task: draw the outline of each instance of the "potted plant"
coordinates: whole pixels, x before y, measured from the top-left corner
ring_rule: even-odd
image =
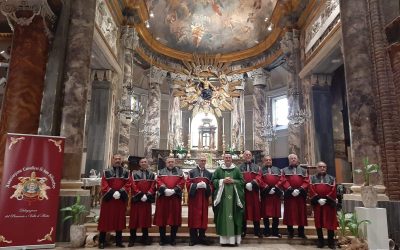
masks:
[[[187,152],[187,151],[184,147],[183,145],[179,144],[176,149],[175,151],[177,156],[179,159],[183,159],[185,156]]]
[[[376,207],[378,198],[378,194],[376,189],[370,184],[371,175],[376,174],[380,171],[380,168],[378,164],[371,164],[368,159],[369,158],[365,158],[363,161],[364,166],[362,169],[358,169],[354,170],[356,172],[354,173],[362,174],[364,178],[364,182],[362,186],[361,187],[361,198],[364,205],[364,207],[371,208],[372,208]]]
[[[348,224],[351,213],[345,213],[342,211],[338,211],[337,214],[339,228],[338,243],[339,246],[346,245],[350,244],[351,240],[348,236]]]
[[[88,213],[85,206],[80,203],[80,196],[77,196],[76,202],[72,205],[61,209],[59,210],[66,213],[66,214],[63,220],[63,222],[64,222],[71,219],[72,223],[70,227],[70,237],[71,247],[77,248],[83,246],[86,236],[86,229],[83,224],[83,216]]]
[[[349,250],[368,250],[368,245],[360,233],[360,226],[365,223],[369,224],[372,223],[368,220],[365,220],[359,221],[357,217],[357,214],[355,212],[350,214],[348,221],[347,228],[348,226],[349,231],[354,238],[352,239],[349,247],[344,249]]]
[[[339,234],[338,241],[338,245],[342,248],[346,250],[368,250],[368,245],[360,233],[360,226],[365,223],[372,223],[368,220],[359,221],[355,212],[353,213],[343,213],[341,210],[338,214]],[[350,239],[349,234],[351,237]]]

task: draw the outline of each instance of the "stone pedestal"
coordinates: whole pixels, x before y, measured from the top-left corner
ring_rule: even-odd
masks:
[[[364,220],[368,220],[372,223],[368,224],[363,224],[361,227],[362,232],[368,243],[368,248],[371,250],[376,250],[389,249],[389,243],[387,221],[387,216],[385,208],[374,208],[356,207],[355,210],[357,214],[358,221]]]

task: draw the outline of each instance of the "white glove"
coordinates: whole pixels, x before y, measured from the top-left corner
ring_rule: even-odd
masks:
[[[113,198],[117,200],[118,198],[119,200],[121,195],[119,191],[115,191],[113,195]]]
[[[322,198],[318,200],[318,202],[321,206],[325,205],[327,200],[326,199],[322,199]]]
[[[206,187],[206,183],[203,181],[202,181],[198,183],[197,184],[196,188],[198,189],[203,188],[205,189]]]
[[[171,196],[176,192],[172,189],[166,189],[164,193],[165,193],[165,196]]]
[[[144,194],[141,199],[142,202],[146,202],[147,201],[147,197],[146,194]]]
[[[247,185],[245,186],[248,191],[252,191],[252,183],[248,182],[250,183],[245,184]]]
[[[274,193],[275,195],[275,187],[271,188],[271,190],[269,192],[269,194],[273,195]]]
[[[293,196],[295,197],[299,195],[300,193],[301,192],[297,189],[295,189],[292,193]]]

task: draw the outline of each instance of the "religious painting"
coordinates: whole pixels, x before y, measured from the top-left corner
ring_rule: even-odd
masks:
[[[146,3],[150,16],[149,22],[150,26],[149,28],[155,39],[167,46],[180,51],[202,53],[227,53],[244,50],[253,47],[264,40],[268,35],[269,19],[275,7],[277,0],[240,0],[236,1],[228,0],[193,0],[189,1],[169,0],[147,0]]]

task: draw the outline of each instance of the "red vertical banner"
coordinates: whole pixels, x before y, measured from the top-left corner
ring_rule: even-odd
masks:
[[[51,248],[55,246],[56,233],[55,232],[58,212],[61,172],[63,166],[64,138],[60,137],[19,134],[8,134],[5,152],[4,169],[0,190],[0,249],[25,248]]]

